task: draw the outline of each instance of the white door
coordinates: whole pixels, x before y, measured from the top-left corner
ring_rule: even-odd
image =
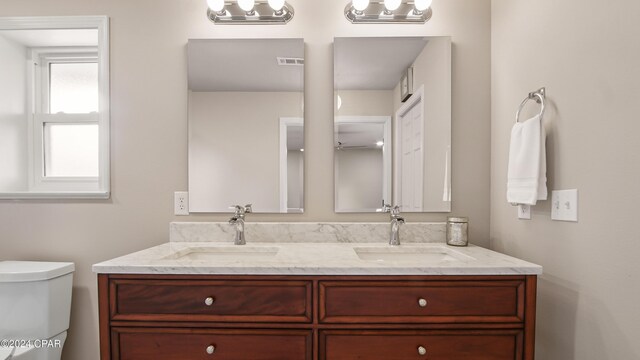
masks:
[[[414,106],[399,117],[397,130],[399,129],[401,162],[396,170],[399,174],[398,185],[398,204],[404,212],[418,212],[422,211],[423,195],[423,148],[424,144],[422,106],[422,101],[418,101]]]

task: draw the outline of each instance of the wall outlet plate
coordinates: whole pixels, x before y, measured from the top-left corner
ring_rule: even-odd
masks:
[[[174,192],[174,215],[189,215],[188,192],[182,191],[178,192]]]
[[[578,189],[572,189],[570,190],[566,190],[552,191],[551,207],[552,205],[551,214],[551,220],[577,222],[578,220]]]
[[[531,206],[529,205],[525,205],[521,204],[519,205],[518,206],[518,218],[524,220],[530,220],[531,218]]]

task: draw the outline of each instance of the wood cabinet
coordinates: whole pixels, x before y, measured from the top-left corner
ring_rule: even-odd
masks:
[[[478,330],[474,331],[462,330],[401,331],[373,330],[364,331],[360,330],[327,330],[320,332],[320,359],[335,359],[400,360],[431,359],[480,360],[510,360],[523,358],[522,347],[522,330]]]
[[[273,276],[145,275],[99,274],[98,279],[99,288],[101,360],[192,359],[252,360],[347,360],[351,359],[384,360],[424,359],[433,360],[534,360],[536,276]]]
[[[127,327],[112,328],[113,344],[114,349],[118,349],[118,358],[124,360],[147,360],[216,359],[286,360],[312,360],[312,330],[256,330],[246,329],[220,330],[198,329],[135,328]]]

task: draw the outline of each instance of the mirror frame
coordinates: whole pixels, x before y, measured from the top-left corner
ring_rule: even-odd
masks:
[[[0,17],[0,30],[21,30],[98,29],[98,55],[99,71],[98,75],[99,83],[99,111],[98,115],[99,137],[99,173],[97,190],[88,190],[74,191],[70,190],[52,191],[36,191],[0,192],[0,199],[110,199],[110,101],[109,42],[109,18],[105,16],[63,16],[43,17],[38,16],[34,17]]]

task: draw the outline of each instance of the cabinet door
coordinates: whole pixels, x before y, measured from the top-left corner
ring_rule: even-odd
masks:
[[[252,330],[248,329],[224,330],[214,330],[202,329],[196,330],[178,329],[114,328],[112,332],[112,359],[117,360],[247,360],[312,360],[312,333],[308,330]]]
[[[399,331],[373,330],[367,331],[351,330],[326,330],[320,332],[320,360],[354,360],[358,359],[377,360],[521,360],[523,355],[522,342],[522,331],[518,330],[446,331],[442,330],[424,331]]]

